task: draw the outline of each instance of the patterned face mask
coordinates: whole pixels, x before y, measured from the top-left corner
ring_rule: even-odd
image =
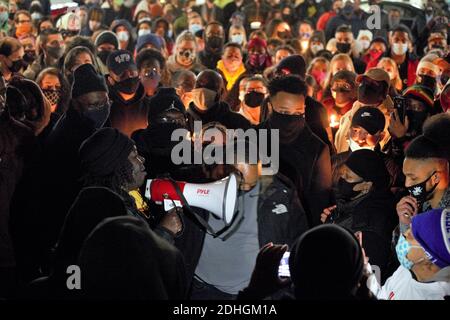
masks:
[[[44,95],[49,101],[52,106],[58,104],[60,100],[61,96],[61,91],[58,89],[44,89],[42,90]]]
[[[408,259],[407,256],[409,252],[412,248],[418,248],[423,250],[422,247],[418,246],[411,245],[401,233],[398,242],[396,246],[396,250],[397,256],[399,261],[402,266],[409,270],[416,264],[424,260],[424,258],[419,259],[418,261],[414,262]]]

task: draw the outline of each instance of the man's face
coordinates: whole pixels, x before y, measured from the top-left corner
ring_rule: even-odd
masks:
[[[23,39],[19,40],[22,45],[24,49],[24,51],[35,51],[36,49],[35,42],[33,38],[29,37],[25,38],[21,38]]]
[[[187,66],[191,65],[193,62],[195,58],[195,42],[193,41],[182,41],[177,48],[177,62],[182,65]]]
[[[409,44],[409,38],[407,33],[398,31],[394,33],[391,38],[391,43],[405,44]]]
[[[335,35],[335,36],[337,43],[347,43],[351,44],[353,41],[353,34],[349,32],[337,32]]]
[[[61,34],[57,33],[59,34],[53,34],[49,35],[47,41],[45,45],[45,49],[49,48],[50,47],[56,48],[58,47],[63,48],[65,47],[65,43],[63,38]]]
[[[222,60],[226,69],[234,72],[235,71],[241,66],[242,62],[242,55],[240,49],[233,47],[227,47],[224,52],[222,58]]]
[[[262,93],[265,95],[267,95],[267,89],[261,81],[252,81],[254,80],[246,82],[245,91],[245,93],[249,93],[249,92],[253,91],[257,92]]]
[[[131,183],[127,186],[130,191],[137,189],[142,186],[145,180],[147,174],[144,167],[145,159],[141,156],[139,154],[136,147],[135,145],[132,150],[128,157],[128,159],[132,165],[132,172],[133,182]]]
[[[275,96],[271,97],[271,103],[274,111],[284,114],[293,115],[303,115],[305,112],[305,97],[302,95],[293,94],[285,92],[278,92]]]
[[[24,14],[19,14],[18,17],[17,22],[15,24],[16,28],[25,25],[31,25],[31,21],[30,17]]]
[[[406,178],[405,181],[405,187],[410,187],[417,184],[421,183],[428,179],[433,173],[438,170],[438,162],[432,159],[420,160],[422,159],[413,159],[406,157],[403,163],[403,172]],[[429,179],[426,184],[426,190],[430,190],[434,184],[434,179]]]
[[[75,99],[76,102],[75,107],[79,112],[83,113],[89,111],[97,110],[101,108],[104,108],[105,106],[108,102],[108,96],[107,92],[99,91],[95,92],[91,92],[80,96]]]
[[[52,29],[53,27],[53,25],[51,21],[45,21],[40,24],[40,29],[39,31],[41,32],[45,30]]]
[[[380,139],[380,136],[381,132],[379,132],[374,135],[369,134],[365,129],[359,126],[354,126],[356,127],[351,127],[350,134],[350,138],[355,142],[361,147],[370,147],[372,148],[376,146]]]
[[[97,47],[97,48],[99,52],[102,51],[108,51],[112,52],[112,51],[116,50],[115,46],[112,44],[104,43]]]
[[[130,78],[135,78],[139,76],[139,74],[138,70],[133,68],[129,68],[122,73],[120,74],[115,74],[114,72],[110,71],[109,77],[113,80],[114,83],[116,83],[124,81]]]
[[[205,39],[207,39],[213,37],[219,37],[223,39],[224,37],[224,32],[223,27],[217,24],[211,24],[213,25],[209,25],[205,31]]]

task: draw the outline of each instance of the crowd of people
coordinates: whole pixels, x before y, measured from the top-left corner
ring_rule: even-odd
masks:
[[[364,11],[357,0],[215,0],[76,0],[78,6],[59,13],[51,10],[50,1],[0,0],[0,299],[76,299],[211,300],[300,299],[367,300],[441,300],[450,297],[450,31],[448,1],[425,1],[422,13],[406,21],[401,6],[379,11],[381,25],[373,30],[368,23],[373,12]],[[145,196],[146,180],[158,178],[193,183],[209,183],[232,176],[238,180],[235,214],[230,225],[201,207],[176,207],[168,210]],[[240,141],[229,129],[265,131],[279,159],[277,169],[269,175],[260,156],[253,160],[252,150],[260,150],[264,141]],[[197,146],[213,148],[214,152],[234,153],[243,142],[245,153],[224,163],[205,158],[199,163],[174,162],[173,152],[181,140],[189,145],[188,159],[201,153]],[[290,277],[279,277],[279,264],[288,251]],[[80,285],[71,286],[68,280],[75,265],[81,270]],[[174,142],[173,133],[182,128],[188,133]],[[217,134],[208,137],[209,128]],[[194,129],[201,121],[201,132]]]

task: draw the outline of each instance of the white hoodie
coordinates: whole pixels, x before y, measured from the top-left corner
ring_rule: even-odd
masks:
[[[443,300],[445,296],[450,295],[450,282],[446,281],[427,282],[427,283],[414,280],[410,271],[402,266],[400,266],[391,277],[386,280],[385,284],[381,287],[377,281],[374,274],[370,276],[367,282],[368,287],[377,298],[381,300]],[[371,268],[369,264],[369,269],[371,272]]]

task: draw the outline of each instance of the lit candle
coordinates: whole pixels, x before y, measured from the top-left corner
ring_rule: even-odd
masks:
[[[330,116],[330,126],[331,128],[335,128],[339,126],[339,122],[337,120],[336,114],[335,116],[334,114]]]

